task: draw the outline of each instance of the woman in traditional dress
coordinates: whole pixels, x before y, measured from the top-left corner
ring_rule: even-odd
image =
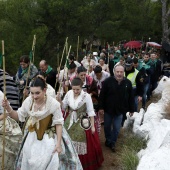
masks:
[[[99,65],[97,65],[94,69],[94,70],[91,74],[90,72],[90,76],[97,82],[98,92],[99,95],[102,87],[102,85],[103,83],[106,78],[110,77],[110,74],[107,72],[101,69],[103,68]]]
[[[35,65],[31,64],[30,61],[29,56],[25,55],[22,55],[24,56],[20,57],[20,66],[17,72],[15,77],[15,81],[19,89],[19,97],[20,105],[22,104],[23,96],[23,91],[25,87],[27,81],[27,85],[29,85],[30,81],[35,77],[38,71],[38,70]],[[30,66],[30,71],[29,69]]]
[[[86,59],[83,59],[81,62],[82,65],[87,69],[87,73],[90,74],[95,66],[97,65],[96,61],[91,58],[93,57],[92,54],[88,54]]]
[[[89,75],[97,82],[98,94],[99,95],[102,88],[103,83],[105,80],[106,79],[111,76],[110,75],[108,72],[107,72],[101,69],[103,68],[99,65],[97,65],[94,69],[94,71]],[[103,124],[104,122],[104,116],[103,114],[99,114],[100,123]]]
[[[8,115],[5,119],[5,138],[3,138],[4,128],[4,123],[3,119],[4,117],[4,113],[3,115],[4,110],[2,106],[2,102],[4,97],[4,95],[0,90],[0,156],[2,153],[4,151],[4,170],[13,170],[15,161],[16,159],[17,153],[19,149],[19,147],[22,141],[22,132],[19,126],[16,121],[11,118]],[[0,159],[0,165],[2,165],[2,156]],[[3,140],[5,140],[5,144],[3,147]],[[4,150],[3,150],[3,148],[4,146]]]
[[[72,90],[68,91],[64,98],[63,102],[59,96],[60,95],[57,96],[59,101],[61,102],[63,109],[65,109],[69,106],[69,114],[66,119],[64,124],[70,136],[78,154],[82,165],[84,170],[97,170],[101,165],[103,161],[103,156],[97,131],[96,130],[94,122],[94,118],[95,114],[91,97],[90,95],[82,90],[83,83],[81,79],[77,77],[72,80],[71,85],[72,83]]]
[[[99,60],[99,65],[103,68],[101,69],[107,72],[109,72],[109,69],[107,64],[105,64],[105,60],[102,56]]]
[[[26,134],[16,162],[15,170],[56,170],[60,169],[64,170],[66,169],[70,170],[74,169],[78,170],[83,168],[82,167],[77,154],[73,146],[68,134],[62,126],[64,121],[61,110],[60,105],[55,99],[50,96],[46,95],[46,84],[44,79],[37,77],[31,84],[30,88],[31,96],[27,97],[20,108],[16,112],[12,109],[7,100],[3,100],[3,107],[5,107],[11,117],[22,122],[24,122],[27,117],[29,118],[26,124],[26,128],[28,128],[28,133]],[[60,155],[60,160],[58,159]]]
[[[72,81],[75,77],[79,77],[83,82],[83,84],[82,88],[84,92],[86,92],[91,95],[92,100],[94,108],[96,114],[95,119],[96,127],[99,134],[100,134],[101,124],[100,125],[100,120],[98,114],[98,90],[96,82],[93,78],[88,75],[87,74],[87,69],[83,66],[81,66],[77,68],[77,72],[76,76],[73,77],[69,80]]]

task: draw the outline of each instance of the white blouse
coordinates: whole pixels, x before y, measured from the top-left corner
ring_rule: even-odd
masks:
[[[60,71],[59,76],[58,78],[59,82],[63,82],[63,78],[64,80],[68,79],[68,80],[72,77],[76,75],[76,72],[70,73],[68,73],[68,69],[63,70],[65,69],[62,70]]]
[[[51,114],[53,115],[52,120],[52,126],[56,125],[57,124],[62,124],[63,126],[64,121],[60,106],[60,103],[50,96],[47,95],[46,103],[42,111],[34,111],[34,103],[33,106],[32,103],[33,101],[31,96],[27,97],[24,101],[21,107],[17,111],[19,119],[22,122],[24,122],[26,117],[30,116],[31,123],[32,125],[36,124],[38,128],[39,124],[39,121],[45,118],[49,115]],[[32,110],[31,108],[31,104],[32,106]]]
[[[89,70],[89,66],[92,66],[93,69],[97,64],[95,61],[96,60],[91,59],[89,63],[87,59],[85,59],[81,61],[82,65],[88,70]]]
[[[49,84],[47,84],[47,87],[46,94],[54,98],[56,98],[56,96],[54,88]]]
[[[99,81],[99,78],[98,80],[96,75],[93,70],[92,74],[91,72],[90,75],[97,83],[98,90],[98,94],[100,94],[100,91],[102,87],[102,84],[105,80],[106,79],[111,75],[107,72],[103,70],[102,69],[102,73],[101,71],[102,75],[101,77]]]
[[[92,100],[90,95],[82,90],[80,94],[77,99],[74,99],[74,94],[73,90],[69,90],[65,96],[63,102],[63,109],[66,109],[67,106],[69,106],[73,109],[76,110],[81,107],[85,102],[86,104],[86,113],[87,113],[89,117],[95,116],[96,115],[94,111]],[[86,95],[85,96],[85,97],[82,96]]]

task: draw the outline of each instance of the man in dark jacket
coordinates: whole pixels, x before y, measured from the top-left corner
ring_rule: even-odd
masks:
[[[105,80],[103,84],[99,98],[99,110],[100,114],[104,114],[104,129],[106,141],[105,144],[106,146],[111,148],[113,152],[114,150],[115,152],[115,144],[122,124],[123,116],[124,118],[126,114],[129,110],[129,115],[132,116],[134,111],[134,98],[133,93],[132,84],[129,80],[124,77],[124,67],[120,65],[118,65],[114,67],[114,77],[110,77]]]
[[[56,77],[56,71],[54,71],[52,67],[44,60],[41,60],[39,64],[40,70],[45,73],[46,77],[46,82],[49,84],[55,89]]]

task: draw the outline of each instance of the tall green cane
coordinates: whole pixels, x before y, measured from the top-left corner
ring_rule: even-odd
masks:
[[[33,56],[34,58],[34,54],[36,39],[36,35],[34,35],[32,47],[32,52],[30,54],[30,61],[28,69],[27,79],[26,80],[26,84],[24,90],[25,91],[28,85],[29,75],[30,77],[30,71],[32,60]],[[25,99],[26,97],[26,94],[24,93],[22,102],[22,104]]]

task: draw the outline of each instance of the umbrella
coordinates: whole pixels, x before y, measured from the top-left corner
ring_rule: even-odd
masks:
[[[148,45],[159,49],[162,48],[162,45],[159,44],[155,42],[147,42],[146,44]]]
[[[137,41],[130,41],[124,44],[125,49],[126,47],[133,48],[141,48],[142,44],[141,42]]]

